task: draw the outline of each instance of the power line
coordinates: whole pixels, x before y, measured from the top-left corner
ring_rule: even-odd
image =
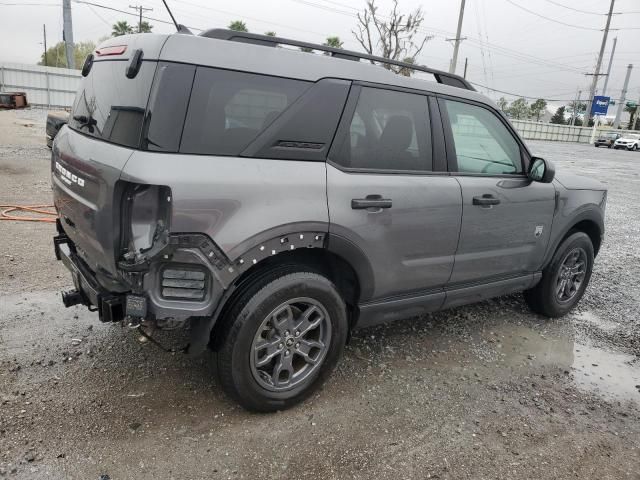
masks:
[[[130,12],[112,7],[107,6],[83,0],[72,0],[74,3],[86,5],[113,11],[121,13],[126,15],[138,17],[138,15]],[[160,23],[171,25],[174,26],[173,22],[160,19],[143,15],[142,18]],[[191,26],[187,26],[187,28],[194,30],[202,31],[203,29]]]
[[[511,0],[506,0],[506,2],[528,13],[543,19],[573,28],[581,29],[586,30],[590,30],[601,31],[601,28],[587,27],[566,23],[537,13],[522,6],[517,4]]]
[[[0,2],[0,6],[44,6],[57,7],[61,6],[59,4],[43,3],[16,3]]]
[[[468,43],[476,48],[480,48],[483,44],[485,49],[490,49],[498,54],[533,64],[554,66],[559,69],[582,74],[582,69],[573,68],[561,63],[553,62],[520,52],[487,42],[482,42],[482,40],[471,37],[467,37]],[[356,17],[349,12],[333,8],[326,5],[320,5],[309,0],[290,0],[293,2],[304,4],[316,8],[351,17]],[[432,27],[423,27],[419,29],[422,33],[433,34],[435,31],[437,35],[446,39],[446,35],[453,35],[455,33]],[[331,2],[336,5],[339,2]]]
[[[551,102],[571,102],[576,99],[569,99],[549,98],[532,96],[519,94],[489,87],[475,82],[468,81],[473,85],[495,92],[504,94],[516,97],[528,99],[532,100],[541,98],[544,100]],[[617,101],[620,99],[612,99]]]
[[[601,13],[589,11],[582,10],[567,6],[552,0],[544,0],[554,5],[559,6],[566,9],[585,14],[588,14],[602,16],[607,14],[605,13]]]

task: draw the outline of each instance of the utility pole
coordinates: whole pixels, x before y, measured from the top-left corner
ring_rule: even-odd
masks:
[[[593,79],[591,84],[589,96],[587,100],[587,110],[586,119],[590,118],[591,116],[592,101],[595,94],[597,84],[600,74],[600,69],[606,44],[608,34],[615,1],[616,0],[611,0],[610,8],[607,16],[607,20],[604,32],[601,46],[595,70],[593,74]]]
[[[467,76],[468,58],[469,57],[465,57],[465,61],[464,68],[463,78],[465,78],[465,80]]]
[[[67,68],[71,69],[75,69],[74,43],[73,38],[73,30],[71,8],[71,0],[63,0],[63,39],[65,43],[65,49],[67,65]]]
[[[134,6],[130,5],[129,8],[136,10],[139,12],[139,16],[138,33],[142,33],[142,17],[143,11],[151,11],[154,9],[152,8],[146,8],[141,5],[137,6]]]
[[[613,60],[617,42],[617,37],[615,37],[613,43],[613,45],[608,65],[604,86],[602,92],[602,96],[606,96],[606,92],[609,80]]]
[[[627,90],[633,65],[629,64],[627,68],[627,71],[623,87],[614,122],[612,127],[615,129],[619,128],[620,120],[623,109],[624,111]]]
[[[46,24],[43,24],[43,29],[44,49],[44,56],[43,58],[45,67],[46,66],[48,66],[47,51],[46,29]]]
[[[576,117],[578,112],[578,108],[580,104],[580,100],[582,91],[578,90],[575,102],[574,101],[574,106],[573,113],[571,121],[571,125],[574,126],[575,124]]]
[[[459,17],[457,27],[456,37],[453,39],[446,39],[454,41],[454,48],[453,57],[451,61],[449,73],[455,73],[460,42],[465,38],[461,38],[461,31],[463,19],[465,4],[465,0],[461,0],[461,4],[459,13]]]

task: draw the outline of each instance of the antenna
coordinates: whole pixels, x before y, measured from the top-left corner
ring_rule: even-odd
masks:
[[[170,16],[176,28],[178,33],[192,34],[192,33],[188,28],[181,24],[178,24],[167,3],[166,0],[162,0],[162,1]]]

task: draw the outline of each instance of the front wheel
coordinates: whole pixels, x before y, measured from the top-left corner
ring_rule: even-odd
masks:
[[[266,412],[286,409],[302,401],[315,391],[331,373],[337,363],[346,342],[348,326],[345,303],[331,281],[323,276],[309,271],[285,269],[273,272],[259,278],[244,291],[233,304],[225,319],[229,326],[218,355],[218,370],[223,390],[248,410]]]
[[[524,292],[525,299],[532,310],[548,317],[559,317],[564,315],[574,308],[583,295],[591,277],[594,259],[594,252],[593,245],[588,235],[583,232],[575,232],[566,238],[557,249],[549,265],[543,270],[541,281],[533,288]]]
[[[638,149],[638,145],[636,144],[634,144],[631,148],[632,151],[636,151]]]

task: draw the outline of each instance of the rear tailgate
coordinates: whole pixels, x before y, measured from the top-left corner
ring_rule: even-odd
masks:
[[[88,62],[88,75],[84,76],[77,94],[68,123],[57,136],[53,147],[51,169],[54,200],[63,229],[75,245],[80,256],[95,273],[105,273],[112,277],[116,275],[116,262],[120,252],[120,208],[124,185],[120,180],[122,169],[135,149],[139,148],[145,113],[157,62],[157,55],[167,36],[150,34],[125,36],[109,40],[96,49],[92,63]],[[127,75],[127,70],[136,51],[144,53],[135,75]]]
[[[119,218],[121,188],[119,181],[121,171],[133,151],[127,148],[95,140],[65,127],[57,136],[52,158],[52,185],[54,200],[62,226],[69,237],[75,244],[80,255],[94,272],[103,271],[115,275],[116,269],[115,262],[119,246],[120,231]]]

